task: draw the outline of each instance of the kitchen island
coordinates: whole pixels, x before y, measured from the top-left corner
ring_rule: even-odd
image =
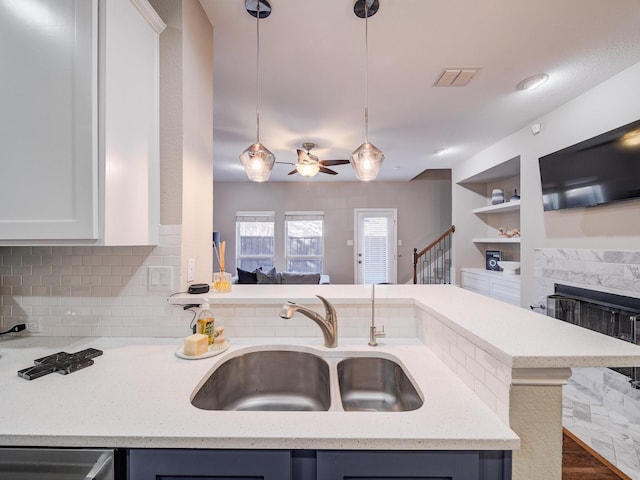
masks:
[[[113,446],[131,448],[281,449],[491,451],[514,450],[513,478],[559,478],[561,453],[561,385],[569,378],[571,366],[607,366],[640,365],[640,347],[629,344],[452,286],[377,286],[376,291],[376,323],[385,325],[388,337],[380,340],[380,347],[368,347],[367,336],[355,336],[353,332],[367,331],[371,317],[371,287],[339,285],[303,286],[234,286],[232,293],[175,296],[168,299],[175,304],[193,304],[209,300],[217,320],[232,330],[274,324],[282,335],[231,336],[231,349],[219,356],[196,361],[178,358],[174,355],[182,340],[159,338],[16,338],[0,342],[0,380],[4,388],[0,401],[0,445],[79,446]],[[300,336],[276,315],[284,300],[292,300],[323,311],[315,294],[321,294],[335,304],[340,323],[338,354],[361,354],[373,351],[393,356],[406,368],[424,398],[424,406],[410,412],[232,412],[199,410],[189,403],[194,391],[213,369],[228,356],[264,346],[323,350],[319,329],[303,316],[299,321],[316,329],[316,337]],[[59,351],[73,352],[93,347],[104,351],[93,366],[65,376],[51,374],[30,382],[15,375],[37,358]],[[401,320],[405,332],[408,315],[415,335],[394,336],[394,322]]]

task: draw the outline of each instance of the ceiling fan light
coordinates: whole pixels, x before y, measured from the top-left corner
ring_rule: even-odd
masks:
[[[304,164],[297,164],[296,168],[298,172],[301,176],[309,178],[315,176],[319,172],[320,168],[318,164],[310,163]]]
[[[376,178],[381,168],[381,166],[385,157],[382,151],[369,142],[365,142],[352,153],[350,159],[350,163],[356,174],[359,181],[371,181]]]
[[[269,177],[275,162],[275,155],[259,142],[250,146],[242,152],[239,158],[249,179],[255,182],[263,182],[267,181]]]

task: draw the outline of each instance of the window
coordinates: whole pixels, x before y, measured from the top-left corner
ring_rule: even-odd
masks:
[[[323,212],[285,212],[285,241],[286,271],[301,273],[323,273],[324,239]]]
[[[236,217],[236,263],[237,267],[248,271],[252,271],[259,267],[272,267],[274,264],[275,243],[274,232],[275,228],[274,221],[274,212],[237,212]]]

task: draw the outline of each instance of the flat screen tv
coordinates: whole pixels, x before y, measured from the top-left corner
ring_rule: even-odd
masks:
[[[549,211],[569,208],[593,206],[611,202],[640,197],[640,120],[634,122],[553,153],[539,158],[539,162],[544,210]]]

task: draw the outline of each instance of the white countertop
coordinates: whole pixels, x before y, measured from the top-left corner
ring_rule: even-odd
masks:
[[[286,349],[297,348],[314,349],[334,355],[376,353],[395,356],[408,371],[424,397],[424,404],[420,409],[409,412],[232,412],[199,410],[189,403],[196,388],[212,369],[226,358],[246,349],[262,348],[260,344],[273,345],[274,339],[232,339],[232,347],[222,355],[200,360],[184,360],[174,354],[182,339],[134,338],[84,338],[26,337],[0,341],[0,445],[193,448],[397,449],[476,449],[509,450],[519,448],[519,438],[422,344],[414,339],[385,340],[385,344],[373,349],[361,341],[351,346],[346,340],[336,349],[328,349],[300,339],[281,339],[276,343]],[[105,354],[94,359],[95,365],[67,375],[54,373],[29,381],[17,376],[17,370],[30,366],[34,359],[61,351],[73,353],[90,347],[101,349]]]
[[[365,339],[340,338],[340,347],[334,350],[317,345],[318,339],[231,339],[232,347],[222,355],[200,360],[182,360],[173,354],[182,343],[181,339],[17,337],[0,341],[0,445],[240,448],[361,449],[517,449],[519,438],[417,339],[384,339],[378,348],[367,347]],[[424,406],[413,412],[231,412],[198,410],[189,401],[199,383],[224,359],[245,349],[259,348],[260,344],[301,345],[341,355],[375,352],[395,356],[407,369],[424,397]],[[581,328],[453,286],[383,285],[375,287],[377,305],[415,305],[513,368],[562,368],[578,366],[640,366],[640,347]],[[212,304],[245,305],[275,304],[289,300],[311,304],[320,302],[314,295],[322,294],[337,306],[370,302],[371,287],[348,285],[287,286],[279,285],[236,285],[230,294],[181,295],[169,298],[172,303],[202,303],[206,297]],[[93,366],[65,376],[53,373],[30,382],[17,376],[16,371],[31,365],[34,359],[60,351],[75,352],[91,347],[105,350]]]
[[[435,317],[451,328],[513,368],[547,368],[640,366],[640,346],[609,337],[577,326],[452,285],[377,285],[376,290],[376,305],[416,305]],[[210,293],[201,295],[183,295],[170,298],[173,303],[200,303],[206,298],[212,304],[275,304],[290,300],[311,305],[320,302],[314,295],[321,294],[338,307],[342,304],[366,304],[370,302],[371,286],[355,285],[234,285],[232,292],[227,294]]]

